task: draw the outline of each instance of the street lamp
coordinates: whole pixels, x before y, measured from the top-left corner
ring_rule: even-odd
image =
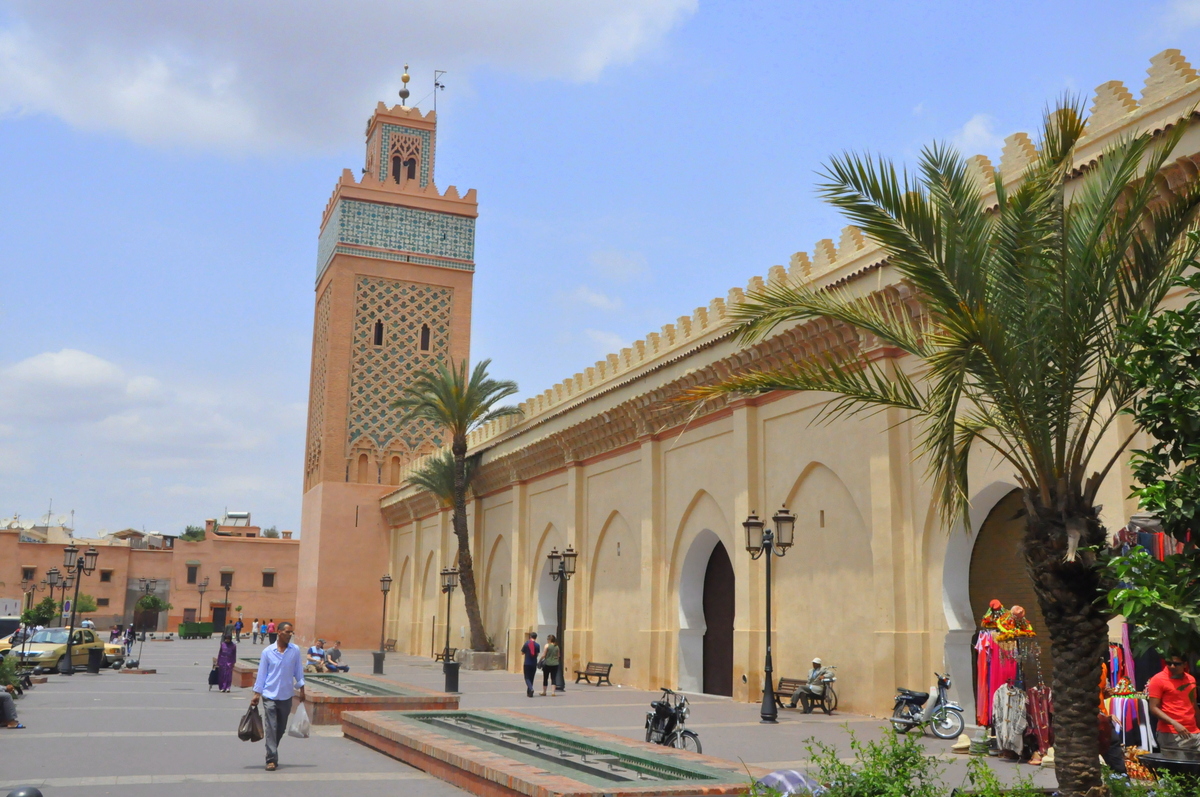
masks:
[[[566,668],[566,658],[564,652],[565,621],[567,605],[567,583],[575,573],[577,552],[569,545],[561,554],[554,547],[548,555],[550,577],[558,583],[556,637],[560,652],[560,665],[555,676],[555,690],[559,692],[565,691],[564,672]]]
[[[222,573],[222,585],[225,591],[225,597],[224,599],[226,615],[225,620],[225,628],[221,629],[222,635],[225,629],[231,625],[229,617],[231,607],[229,601],[229,594],[232,584],[232,573]]]
[[[445,678],[444,692],[455,693],[459,692],[458,683],[458,675],[459,663],[451,660],[450,651],[450,639],[451,597],[458,584],[459,572],[457,568],[444,568],[440,571],[441,579],[441,589],[447,596],[446,629],[446,643],[443,654],[443,670]]]
[[[61,575],[56,566],[47,571],[47,582],[50,588],[50,596],[53,601],[54,597],[54,593],[61,583]]]
[[[393,580],[390,574],[386,574],[380,578],[380,586],[383,598],[383,613],[381,623],[381,634],[379,651],[373,655],[374,661],[373,673],[383,675],[383,663],[385,656],[386,617],[387,605],[387,597],[390,591],[391,585]]]
[[[149,579],[143,578],[139,578],[139,591],[145,596],[149,596],[155,591],[157,580],[153,578]],[[143,626],[139,639],[139,652],[137,660],[138,669],[143,669],[140,660],[146,634]],[[137,605],[135,602],[135,611],[134,618],[135,624],[137,619]]]
[[[65,662],[60,671],[64,674],[73,674],[72,648],[74,635],[75,611],[78,602],[79,590],[83,576],[90,575],[95,569],[98,557],[98,551],[91,545],[80,557],[78,547],[69,544],[64,550],[64,567],[66,572],[70,574],[65,583],[69,586],[74,580],[74,589],[68,634]]]
[[[765,682],[760,713],[761,723],[776,723],[778,714],[772,680],[773,676],[771,638],[772,555],[783,557],[794,542],[795,516],[783,506],[772,518],[774,529],[766,528],[765,524],[753,511],[743,524],[746,535],[746,548],[753,560],[766,556],[766,648],[764,670]]]
[[[199,622],[203,622],[202,618],[203,616],[203,604],[204,594],[207,590],[209,585],[209,579],[207,576],[202,581],[198,583],[197,588],[200,595]]]
[[[34,605],[34,598],[37,592],[50,588],[49,582],[44,578],[40,583],[27,581],[29,580],[22,581],[22,587],[25,597],[26,610],[32,612]],[[28,641],[31,636],[30,629],[30,622],[25,623],[25,631],[23,635],[22,642],[21,652],[19,661],[24,665],[26,652]]]

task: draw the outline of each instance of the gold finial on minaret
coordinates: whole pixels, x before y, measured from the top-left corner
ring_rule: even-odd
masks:
[[[402,102],[402,106],[404,106],[407,99],[410,95],[410,91],[408,90],[407,85],[410,80],[410,76],[408,73],[409,64],[405,64],[404,68],[404,72],[401,78],[403,86],[399,92],[400,97]]]

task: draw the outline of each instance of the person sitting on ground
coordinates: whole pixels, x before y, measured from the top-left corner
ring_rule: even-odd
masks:
[[[23,729],[26,727],[18,721],[17,712],[13,695],[15,688],[10,685],[6,685],[0,693],[0,722],[4,728],[11,729]]]
[[[326,672],[324,643],[324,639],[318,639],[314,645],[309,647],[307,651],[307,656],[305,672],[313,672],[322,673]]]
[[[1186,660],[1180,653],[1171,653],[1167,658],[1165,669],[1152,677],[1147,684],[1150,714],[1158,720],[1157,727],[1158,742],[1164,752],[1186,749],[1195,750],[1200,742],[1200,730],[1196,721],[1196,682],[1194,677],[1186,671]]]
[[[335,641],[325,654],[325,665],[328,670],[332,672],[348,672],[350,668],[346,665],[341,664],[341,659],[342,653],[340,650],[340,641]]]
[[[828,668],[824,667],[820,658],[813,658],[812,667],[805,683],[798,686],[791,697],[790,708],[796,708],[798,703],[802,704],[804,713],[811,713],[813,700],[823,698],[826,691],[826,686],[824,679],[831,674]]]

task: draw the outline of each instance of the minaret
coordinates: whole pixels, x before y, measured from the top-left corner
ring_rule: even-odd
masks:
[[[453,186],[440,193],[434,182],[436,116],[404,105],[409,94],[407,64],[398,107],[379,104],[367,125],[365,168],[359,181],[348,168],[343,173],[323,213],[317,253],[314,326],[303,495],[297,613],[298,635],[335,637],[353,648],[378,645],[381,605],[378,583],[388,564],[387,528],[379,510],[379,497],[397,488],[402,465],[442,444],[438,432],[423,421],[404,425],[390,405],[419,371],[449,359],[468,359],[477,205],[473,188],[462,197]]]

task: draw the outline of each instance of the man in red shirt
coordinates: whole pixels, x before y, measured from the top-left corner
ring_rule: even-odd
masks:
[[[1165,751],[1183,749],[1195,749],[1200,739],[1200,730],[1196,722],[1196,679],[1185,670],[1186,660],[1178,654],[1172,654],[1168,657],[1165,669],[1151,678],[1147,688],[1151,716],[1158,718],[1157,731],[1159,745]]]

